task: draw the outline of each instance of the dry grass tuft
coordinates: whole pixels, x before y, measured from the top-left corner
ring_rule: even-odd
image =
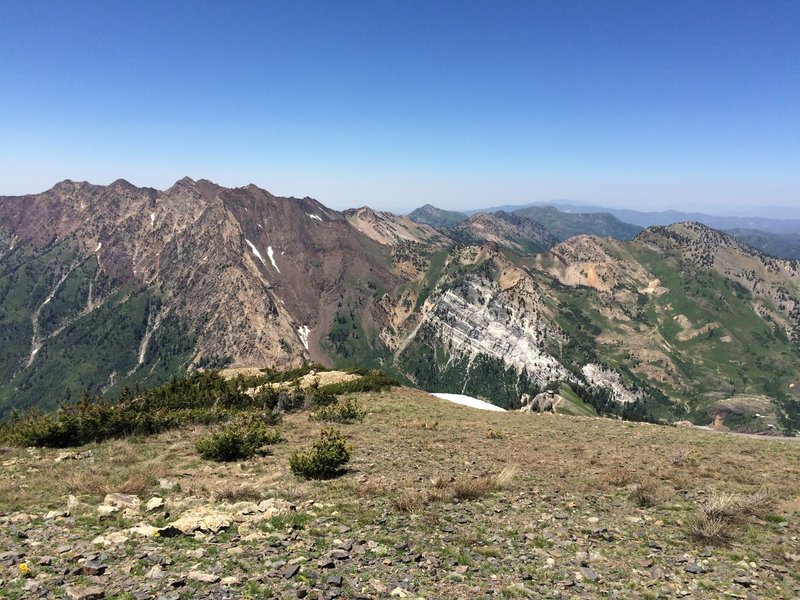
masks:
[[[456,479],[452,484],[451,489],[453,497],[458,500],[469,500],[476,499],[497,491],[499,488],[496,477],[488,476],[479,476],[481,477],[468,478],[464,477]]]
[[[638,506],[644,508],[651,507],[655,505],[657,501],[657,494],[654,486],[648,482],[641,482],[633,485],[630,491],[629,498]]]
[[[711,494],[705,504],[700,507],[700,512],[688,521],[689,536],[699,542],[721,544],[730,541],[734,526],[743,522],[750,516],[761,517],[767,514],[777,501],[777,496],[772,492],[764,489],[747,495],[741,495],[722,492],[715,492]]]
[[[387,491],[387,487],[384,481],[379,478],[370,478],[355,485],[354,490],[357,497],[362,498],[375,497],[384,495]]]
[[[608,473],[606,479],[612,485],[618,487],[623,487],[628,485],[636,479],[635,475],[630,470],[623,468],[615,468]]]
[[[392,498],[391,503],[395,511],[406,513],[412,513],[417,512],[426,506],[430,501],[430,497],[425,493],[414,490],[405,490]]]
[[[215,494],[215,501],[220,502],[236,503],[239,502],[256,502],[263,499],[263,492],[259,489],[251,485],[244,484],[236,488],[227,488]]]
[[[109,482],[104,487],[104,495],[108,493],[118,493],[129,494],[137,496],[143,496],[156,485],[157,479],[154,474],[145,469],[139,468],[132,468],[127,472],[127,476],[118,482]]]
[[[703,514],[710,518],[716,518],[725,520],[729,522],[736,522],[744,520],[747,516],[764,516],[776,502],[776,496],[769,491],[762,490],[748,495],[738,495],[721,492],[716,492],[711,495],[708,500],[701,508]]]
[[[517,465],[509,465],[511,466],[504,467],[495,479],[496,483],[498,489],[504,489],[510,487],[513,482],[517,480],[518,469]]]
[[[702,512],[691,517],[687,522],[689,537],[696,542],[707,544],[721,545],[729,542],[732,536],[732,528],[730,522],[722,518],[710,516],[706,512]]]

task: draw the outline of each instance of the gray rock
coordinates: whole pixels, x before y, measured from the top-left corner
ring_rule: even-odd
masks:
[[[581,567],[580,570],[581,574],[588,580],[593,581],[597,581],[602,577],[589,567]]]
[[[283,573],[283,577],[286,579],[290,579],[296,575],[300,571],[300,566],[295,564],[296,565],[287,565]]]
[[[187,579],[203,583],[216,583],[220,581],[220,576],[215,574],[208,573],[197,571],[190,571],[187,575]]]
[[[343,581],[341,576],[337,575],[330,575],[327,579],[327,583],[330,585],[336,586],[337,587],[341,587]]]
[[[689,563],[684,567],[684,571],[691,574],[702,574],[708,571],[701,565],[694,563]]]
[[[736,577],[732,580],[735,584],[740,585],[744,587],[751,587],[753,584],[752,580],[746,577]]]
[[[12,566],[20,562],[24,556],[22,553],[13,551],[8,551],[0,553],[0,562],[5,566]]]
[[[65,590],[66,597],[70,600],[102,600],[105,596],[104,591],[98,587],[86,587],[68,586]]]
[[[107,567],[97,560],[87,560],[76,572],[76,574],[87,575],[92,576],[101,575],[105,573]]]

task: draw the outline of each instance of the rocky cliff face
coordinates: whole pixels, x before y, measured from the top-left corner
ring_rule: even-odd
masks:
[[[484,268],[461,275],[457,274],[446,279],[440,284],[440,292],[429,298],[423,310],[422,325],[432,332],[431,340],[448,349],[451,359],[465,359],[470,367],[478,357],[493,359],[520,372],[527,371],[530,381],[542,386],[552,381],[570,380],[570,373],[546,350],[553,342],[566,342],[566,337],[550,316],[540,293],[535,287],[532,280],[498,254],[491,254],[482,264]],[[468,249],[455,256],[454,260],[470,266],[475,257],[474,250]]]

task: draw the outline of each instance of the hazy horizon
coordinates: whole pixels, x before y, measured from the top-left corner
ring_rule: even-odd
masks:
[[[181,177],[206,178],[231,188],[253,183],[279,196],[310,196],[335,209],[366,205],[403,214],[427,203],[452,211],[565,199],[571,203],[648,211],[675,209],[725,215],[771,206],[800,209],[800,73],[795,62],[800,53],[800,13],[795,2],[666,3],[608,2],[320,3],[316,2],[205,4],[188,2],[119,4],[88,1],[64,4],[11,0],[0,4],[0,108],[0,196],[38,193],[67,178],[105,184],[122,177],[138,186],[165,189]]]

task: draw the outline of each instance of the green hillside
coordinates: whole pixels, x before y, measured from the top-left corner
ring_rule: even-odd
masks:
[[[540,223],[560,240],[565,240],[576,235],[587,234],[626,240],[631,239],[643,229],[638,226],[626,223],[607,213],[570,213],[562,212],[553,207],[543,206],[532,206],[513,211],[516,214],[528,217]]]

